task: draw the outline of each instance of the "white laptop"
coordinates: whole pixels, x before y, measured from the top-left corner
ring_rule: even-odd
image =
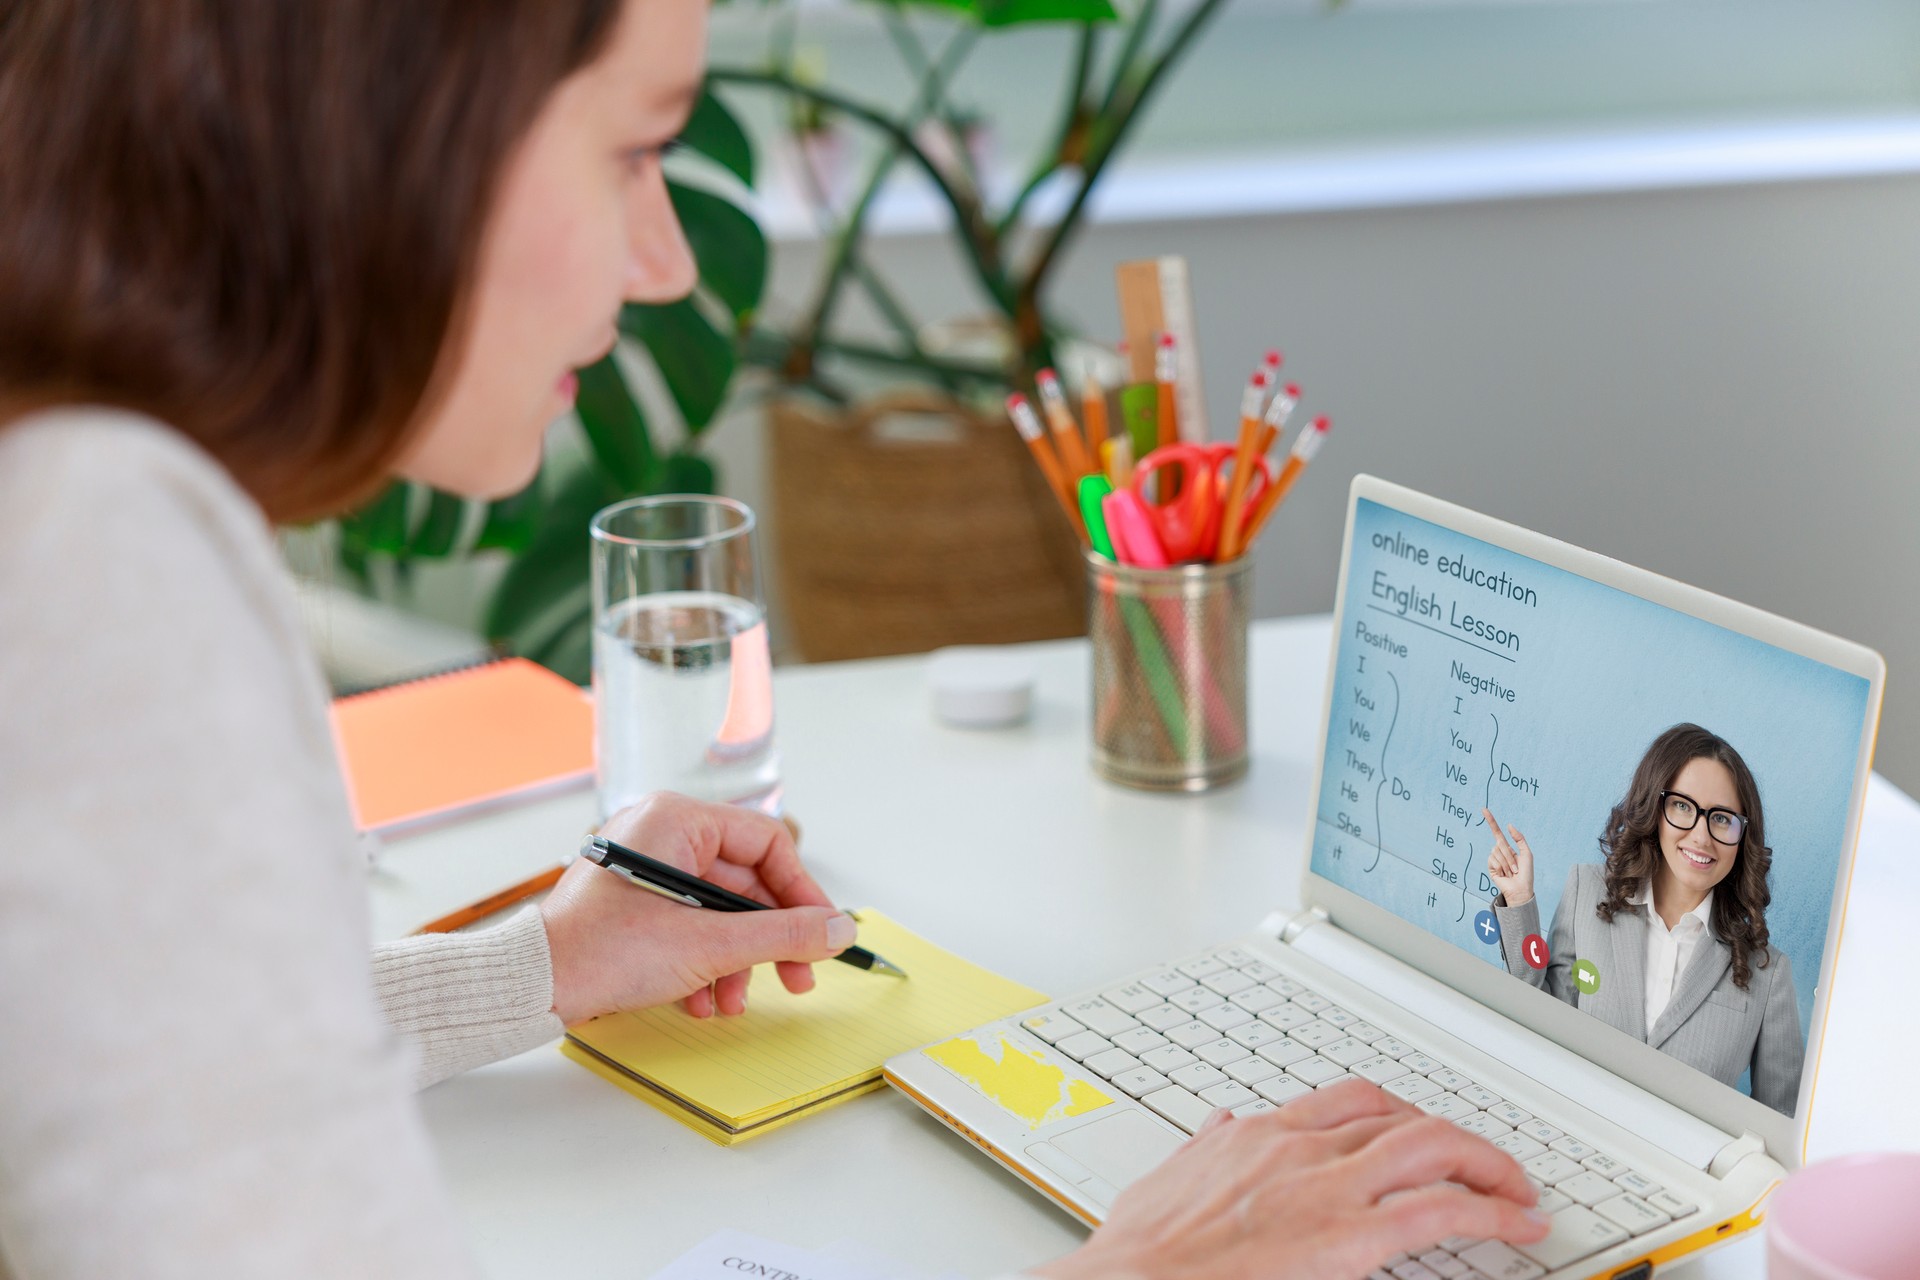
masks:
[[[1392,1280],[1644,1276],[1756,1226],[1769,1191],[1802,1159],[1807,1126],[1819,1103],[1819,1053],[1885,676],[1882,658],[1862,647],[1365,475],[1352,484],[1329,674],[1324,737],[1299,908],[1272,912],[1244,934],[1192,955],[1157,957],[1109,984],[891,1060],[887,1080],[1077,1218],[1098,1225],[1118,1191],[1162,1160],[1217,1106],[1255,1113],[1356,1075],[1501,1145],[1535,1178],[1555,1226],[1539,1245],[1453,1239],[1387,1264]],[[1655,921],[1638,885],[1607,885],[1670,854],[1655,830],[1691,818],[1716,838],[1694,870],[1663,873],[1698,888],[1728,867],[1702,904],[1687,966],[1647,947]],[[1484,808],[1524,835],[1534,855],[1534,914],[1495,909]],[[1710,740],[1717,774],[1688,773],[1695,791],[1737,783],[1734,794],[1682,796],[1669,758]],[[1746,862],[1771,849],[1770,902],[1761,907]],[[1692,895],[1663,887],[1669,907]]]

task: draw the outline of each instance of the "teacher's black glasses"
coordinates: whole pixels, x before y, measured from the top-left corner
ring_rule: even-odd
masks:
[[[1703,813],[1707,819],[1709,836],[1716,842],[1728,846],[1738,846],[1745,829],[1745,817],[1729,809],[1718,807],[1704,809],[1690,797],[1674,791],[1662,791],[1661,795],[1664,815],[1668,823],[1677,829],[1687,831],[1694,829]]]

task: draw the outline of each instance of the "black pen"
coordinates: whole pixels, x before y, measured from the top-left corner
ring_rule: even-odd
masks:
[[[627,879],[634,884],[690,906],[729,912],[772,910],[767,905],[738,894],[595,834],[585,841],[580,853],[588,860]],[[854,945],[831,958],[861,969],[907,978],[906,972],[873,952]]]

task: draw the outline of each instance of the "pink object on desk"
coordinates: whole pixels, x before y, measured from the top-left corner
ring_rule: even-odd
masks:
[[[1131,489],[1120,489],[1102,499],[1102,509],[1107,519],[1109,535],[1123,563],[1146,568],[1167,568],[1169,561],[1144,504]]]
[[[1766,1231],[1769,1280],[1909,1280],[1920,1271],[1920,1221],[1915,1212],[1920,1203],[1920,1153],[1883,1153],[1845,1156],[1812,1164],[1793,1174],[1772,1196],[1766,1207]]]

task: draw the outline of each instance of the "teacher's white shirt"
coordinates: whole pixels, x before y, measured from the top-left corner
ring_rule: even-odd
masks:
[[[1645,1025],[1649,1034],[1671,1000],[1679,976],[1684,973],[1698,943],[1707,931],[1713,899],[1712,890],[1670,930],[1652,903],[1650,880],[1643,883],[1633,896],[1628,899],[1629,905],[1643,906],[1648,919],[1645,990]]]

